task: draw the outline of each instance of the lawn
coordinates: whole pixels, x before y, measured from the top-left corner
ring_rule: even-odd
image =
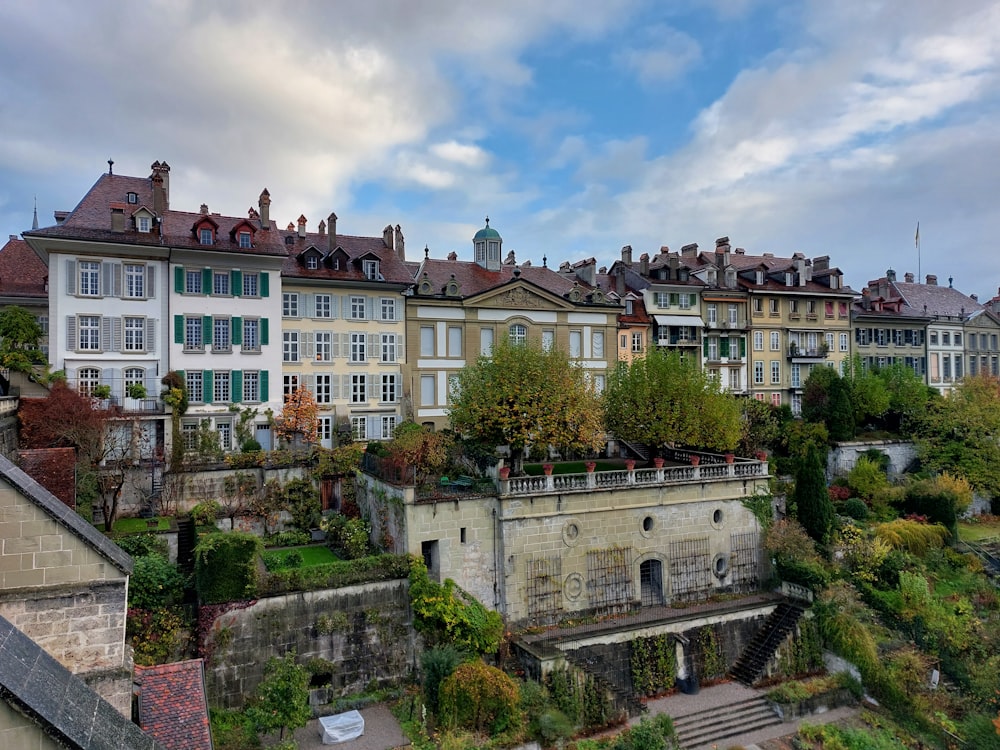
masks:
[[[330,549],[324,545],[311,545],[298,547],[266,551],[263,556],[266,567],[272,571],[290,568],[311,567],[336,562],[338,559]]]
[[[146,532],[169,531],[171,520],[169,517],[160,517],[156,518],[120,518],[115,521],[113,528],[114,532],[124,534]],[[151,525],[155,521],[155,526]]]
[[[973,542],[977,542],[991,538],[1000,537],[1000,517],[992,516],[981,516],[976,522],[963,521],[959,521],[958,526],[959,537],[962,541]]]

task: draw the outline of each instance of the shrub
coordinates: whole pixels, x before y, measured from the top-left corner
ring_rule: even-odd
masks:
[[[336,588],[363,583],[406,578],[410,573],[411,557],[385,554],[357,559],[295,569],[268,571],[259,582],[258,589],[261,595],[275,595],[292,592]]]
[[[451,645],[435,646],[424,652],[421,657],[421,665],[423,672],[423,683],[424,701],[431,713],[437,715],[439,711],[439,692],[441,683],[451,675],[462,661],[463,657],[461,653]]]
[[[848,475],[849,485],[855,495],[870,500],[889,484],[885,471],[882,467],[881,462],[864,455],[860,455]]]
[[[266,543],[268,547],[291,547],[309,544],[311,540],[309,532],[297,530],[288,530],[270,535],[266,539]]]
[[[518,717],[519,689],[514,680],[502,671],[478,661],[461,664],[440,686],[440,701],[441,717],[448,726],[472,729],[476,731],[487,731],[492,734],[501,733],[513,727]]]
[[[908,519],[898,519],[893,521],[876,525],[873,529],[875,535],[894,549],[902,550],[918,557],[926,555],[929,550],[942,547],[950,534],[944,526],[936,524],[930,524]]]
[[[864,501],[856,497],[852,497],[843,502],[840,508],[841,514],[856,520],[861,521],[865,520],[869,514],[868,508]]]
[[[126,621],[126,634],[133,648],[133,656],[135,663],[144,666],[166,663],[176,658],[175,650],[178,644],[179,635],[184,623],[179,607],[157,607],[152,609],[141,609],[129,608]]]
[[[201,603],[210,604],[254,598],[257,594],[256,560],[262,551],[262,541],[254,535],[240,532],[214,533],[204,536],[195,548],[195,576],[196,586]]]
[[[157,553],[141,556],[135,560],[133,572],[129,582],[128,598],[130,607],[149,610],[178,604],[182,601],[185,579],[177,567],[169,562],[167,558]]]
[[[410,596],[415,628],[432,642],[453,644],[472,653],[479,654],[495,653],[499,647],[503,632],[503,621],[498,613],[487,609],[476,599],[462,590],[449,578],[442,584],[431,581],[427,574],[427,569],[422,560],[414,559],[410,571]]]
[[[157,534],[146,533],[115,537],[115,543],[131,556],[137,558],[152,554],[159,554],[166,558],[168,554],[168,546],[165,538]]]
[[[216,500],[209,499],[200,502],[193,507],[189,514],[196,526],[212,526],[215,522],[222,514],[222,509],[220,504]]]
[[[258,686],[255,695],[246,709],[247,717],[263,732],[279,731],[279,739],[283,739],[285,729],[294,729],[305,726],[311,716],[311,710],[308,702],[310,677],[306,668],[296,663],[294,652],[289,652],[280,658],[272,657],[265,666],[264,678]]]
[[[671,717],[665,714],[661,714],[651,719],[643,717],[639,724],[624,731],[609,745],[608,750],[666,750],[677,747],[676,736]]]

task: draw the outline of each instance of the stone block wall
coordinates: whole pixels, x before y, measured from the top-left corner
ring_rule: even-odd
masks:
[[[255,691],[262,678],[268,659],[294,650],[301,665],[317,658],[329,662],[332,673],[328,699],[362,691],[371,685],[395,685],[411,674],[417,663],[417,639],[412,627],[407,580],[398,580],[327,590],[297,593],[258,600],[246,608],[230,610],[216,617],[207,638],[207,648],[210,653],[205,669],[206,685],[210,704],[215,707],[238,708]]]
[[[848,474],[854,466],[859,456],[871,449],[879,450],[889,457],[889,467],[888,472],[891,477],[903,473],[917,458],[916,446],[910,441],[852,441],[837,443],[829,453],[827,463],[827,479]]]

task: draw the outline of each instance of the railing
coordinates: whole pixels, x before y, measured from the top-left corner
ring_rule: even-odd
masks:
[[[797,357],[810,358],[824,358],[828,355],[829,351],[828,347],[824,346],[812,347],[805,347],[793,344],[788,347],[788,356],[793,358]]]

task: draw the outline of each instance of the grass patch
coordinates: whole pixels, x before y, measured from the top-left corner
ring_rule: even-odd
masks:
[[[1000,537],[1000,517],[991,517],[987,520],[963,521],[958,521],[958,532],[960,540],[970,542],[978,542],[993,538]]]
[[[293,568],[312,567],[335,562],[339,560],[330,549],[324,545],[303,546],[278,550],[270,550],[264,553],[263,558],[268,571],[284,570]]]
[[[113,527],[113,532],[124,534],[146,532],[169,531],[171,526],[171,519],[168,517],[158,517],[149,519],[143,518],[121,518],[116,520]],[[155,521],[155,526],[151,525]]]

